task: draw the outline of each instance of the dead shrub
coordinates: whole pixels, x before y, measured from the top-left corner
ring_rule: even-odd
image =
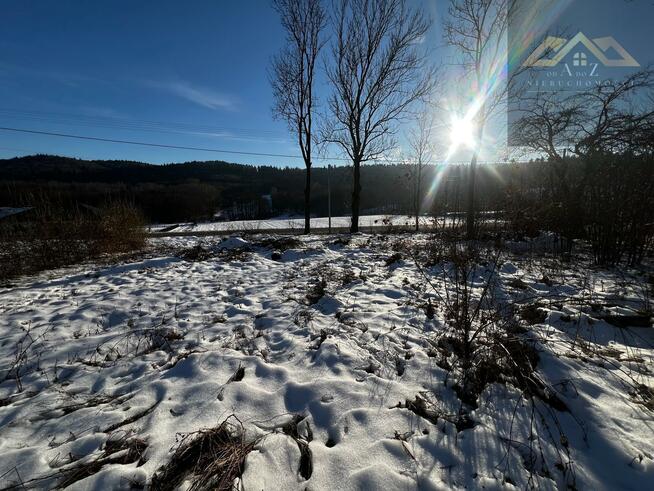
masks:
[[[391,266],[398,262],[402,260],[402,254],[398,252],[397,252],[389,256],[385,261],[385,265],[387,266]]]
[[[441,283],[443,290],[437,287],[426,273],[420,269],[444,308],[447,327],[435,344],[442,355],[437,364],[450,370],[455,379],[453,387],[463,405],[460,413],[467,413],[469,408],[476,408],[479,396],[488,385],[497,382],[511,385],[521,390],[525,396],[538,398],[558,410],[566,411],[565,404],[552,393],[538,377],[536,370],[539,357],[533,345],[529,344],[516,320],[513,307],[499,300],[501,296],[501,286],[498,273],[501,252],[493,249],[481,249],[475,244],[452,242],[442,272]],[[529,305],[520,312],[529,323],[543,322],[545,313],[536,305]]]
[[[242,475],[246,457],[256,444],[256,440],[250,441],[246,440],[244,427],[233,414],[213,429],[205,429],[186,434],[180,436],[170,461],[159,469],[152,479],[151,490],[156,491],[166,491],[175,489],[186,480],[190,481],[189,490],[219,490],[230,491],[233,486],[234,480]]]
[[[473,428],[476,424],[467,413],[452,414],[448,413],[439,408],[431,399],[428,393],[416,394],[415,400],[406,399],[404,403],[400,403],[395,407],[408,409],[415,414],[425,419],[435,425],[441,420],[449,422],[455,425],[457,431],[461,431]]]
[[[311,306],[316,303],[325,295],[327,286],[327,281],[323,278],[321,278],[316,280],[310,288],[306,295],[306,299]]]
[[[237,248],[229,249],[220,249],[218,252],[218,257],[222,260],[227,262],[238,261],[242,262],[248,260],[251,255],[251,249],[247,246]]]
[[[533,303],[523,307],[520,311],[520,315],[522,319],[526,321],[530,325],[540,324],[546,321],[547,316],[547,312],[541,308],[538,304]]]
[[[632,392],[632,396],[636,401],[640,403],[649,410],[654,411],[654,388],[649,387],[643,384],[638,384]]]
[[[69,265],[92,259],[107,254],[119,254],[142,249],[146,244],[145,222],[140,212],[128,203],[113,203],[101,208],[82,207],[70,209],[55,205],[50,202],[43,202],[26,214],[25,218],[0,224],[0,280]]]
[[[444,245],[443,240],[433,239],[428,241],[424,247],[420,247],[420,250],[415,252],[421,253],[422,257],[423,264],[427,267],[431,267],[437,265],[441,263],[443,259],[445,254]]]
[[[145,219],[139,210],[129,204],[120,202],[116,202],[108,205],[101,209],[100,214],[100,219],[97,225],[98,227],[97,238],[91,238],[95,243],[95,247],[98,253],[118,253],[127,252],[144,248],[146,239],[145,228]]]
[[[348,236],[340,236],[331,242],[331,245],[336,246],[346,247],[350,245],[352,239]]]
[[[33,372],[38,370],[40,366],[40,360],[44,350],[44,342],[52,327],[48,327],[39,334],[34,333],[31,323],[25,330],[25,334],[17,342],[14,350],[13,359],[7,367],[3,367],[4,373],[0,373],[0,384],[8,380],[14,380],[17,392],[23,392],[22,377]]]
[[[215,256],[214,252],[204,247],[200,243],[192,247],[183,249],[177,252],[176,256],[187,261],[194,262],[204,261],[209,259]]]
[[[302,241],[295,237],[291,236],[281,236],[277,237],[271,236],[273,237],[264,237],[254,244],[260,247],[269,248],[282,253],[289,249],[296,249],[302,247]]]

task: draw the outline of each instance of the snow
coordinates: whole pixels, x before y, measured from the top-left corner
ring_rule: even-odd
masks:
[[[158,225],[150,227],[150,232],[157,232],[165,230],[167,232],[227,232],[231,231],[238,232],[248,231],[285,230],[302,230],[304,226],[304,218],[275,218],[267,220],[242,220],[223,222],[168,224]],[[415,217],[402,215],[366,215],[360,217],[359,224],[361,228],[381,228],[393,226],[409,227],[415,223]],[[338,216],[331,219],[332,228],[349,228],[351,223],[351,216]],[[311,219],[311,227],[315,229],[329,229],[329,217],[320,217]],[[431,219],[420,217],[420,223],[425,224],[431,223]]]
[[[422,393],[447,414],[457,414],[460,404],[447,372],[430,355],[431,341],[447,322],[440,309],[432,320],[425,313],[427,298],[436,305],[438,296],[424,280],[408,250],[428,246],[429,235],[385,236],[355,234],[347,244],[333,236],[304,237],[274,260],[274,249],[236,236],[221,241],[182,237],[152,240],[154,245],[180,248],[203,247],[211,256],[195,262],[170,254],[115,266],[83,267],[24,279],[0,291],[0,381],[20,359],[20,392],[15,377],[0,382],[0,488],[22,482],[39,489],[54,488],[65,470],[100,456],[108,440],[129,434],[147,441],[144,465],[111,463],[68,487],[81,490],[130,489],[132,483],[145,484],[170,457],[179,434],[215,427],[232,413],[242,422],[248,437],[261,439],[246,460],[242,481],[243,489],[522,489],[531,485],[545,489],[654,489],[654,414],[632,398],[625,374],[652,388],[654,329],[612,327],[578,301],[618,303],[623,312],[635,312],[642,301],[642,278],[631,272],[570,266],[557,271],[527,255],[512,254],[499,270],[504,296],[512,302],[535,296],[544,300],[545,321],[528,327],[540,353],[539,374],[571,410],[560,412],[543,403],[533,404],[515,387],[498,383],[487,386],[470,415],[476,426],[461,431],[441,417],[435,424],[404,407]],[[314,469],[308,481],[299,474],[300,451],[296,441],[279,429],[296,415],[302,416],[297,430],[308,442]],[[542,418],[552,426],[559,425],[566,444],[532,437]],[[525,450],[538,440],[548,468],[532,463],[540,472],[529,473]],[[322,277],[326,280],[324,295],[312,305],[306,295]],[[240,366],[245,369],[242,380],[227,383]],[[399,249],[403,258],[386,265],[387,259]],[[593,356],[591,347],[611,354],[604,357]],[[509,286],[518,278],[526,287]],[[438,265],[426,272],[436,278]],[[543,271],[553,280],[543,283]]]

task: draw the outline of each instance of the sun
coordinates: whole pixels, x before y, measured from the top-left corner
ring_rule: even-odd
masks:
[[[474,125],[470,118],[466,117],[460,117],[456,116],[452,118],[450,129],[450,139],[451,149],[455,150],[462,146],[473,148],[475,143],[474,129]]]

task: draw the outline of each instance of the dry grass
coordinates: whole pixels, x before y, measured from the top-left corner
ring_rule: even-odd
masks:
[[[298,238],[291,236],[283,236],[279,237],[272,236],[268,237],[265,237],[256,242],[255,245],[259,247],[269,248],[283,253],[285,251],[291,249],[296,249],[301,248],[303,244]]]
[[[201,430],[181,436],[170,461],[159,469],[153,478],[151,487],[153,491],[173,490],[185,481],[190,483],[189,490],[231,490],[235,479],[242,475],[245,460],[250,451],[254,448],[256,441],[246,441],[243,427],[239,420],[233,415],[226,419],[215,428]]]
[[[145,221],[139,211],[130,205],[122,203],[115,203],[92,211],[58,209],[46,203],[29,212],[26,217],[0,223],[0,281],[19,276],[77,263],[108,254],[119,254],[143,249],[146,242]]]
[[[101,470],[105,465],[118,464],[130,464],[136,462],[138,467],[144,464],[146,460],[144,455],[147,448],[147,441],[137,438],[120,438],[107,441],[104,448],[103,454],[97,458],[83,463],[77,464],[65,470],[60,471],[63,477],[57,485],[57,489],[63,489],[79,481],[95,474]]]

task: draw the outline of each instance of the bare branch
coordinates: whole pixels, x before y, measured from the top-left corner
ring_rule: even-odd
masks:
[[[420,46],[431,24],[421,12],[408,10],[405,0],[335,0],[334,24],[336,33],[331,52],[331,60],[327,72],[333,87],[333,92],[329,100],[330,118],[323,131],[323,139],[339,146],[352,160],[354,168],[354,185],[352,205],[352,231],[358,231],[359,195],[360,191],[359,170],[361,163],[377,158],[394,148],[398,122],[405,117],[409,109],[414,103],[430,94],[435,84],[434,71]]]
[[[305,193],[305,233],[310,231],[310,171],[312,164],[312,145],[315,139],[313,128],[314,109],[316,104],[314,93],[314,83],[316,64],[320,52],[324,44],[321,34],[326,25],[326,16],[319,0],[274,0],[273,5],[279,14],[282,25],[286,32],[286,45],[278,55],[273,58],[270,76],[275,102],[273,109],[273,115],[286,121],[291,132],[297,139],[307,171]]]

